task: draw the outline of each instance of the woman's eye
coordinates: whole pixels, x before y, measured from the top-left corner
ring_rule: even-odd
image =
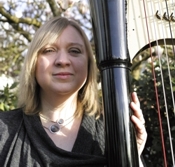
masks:
[[[43,52],[44,54],[53,52],[57,52],[56,51],[55,49],[47,48],[49,49],[45,49]]]
[[[81,52],[81,50],[79,49],[71,49],[70,52],[76,54],[80,54]]]

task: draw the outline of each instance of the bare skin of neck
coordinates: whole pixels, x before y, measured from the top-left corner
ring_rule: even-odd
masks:
[[[55,122],[59,119],[62,118],[63,120],[67,120],[61,129],[56,133],[51,133],[48,129],[44,128],[46,132],[51,139],[55,144],[58,147],[67,151],[72,151],[75,141],[77,137],[78,131],[81,123],[82,117],[74,117],[74,114],[77,108],[77,95],[73,95],[66,100],[61,103],[57,103],[53,101],[49,102],[51,101],[47,98],[41,98],[42,100],[42,109],[40,113],[49,119],[47,120],[40,117],[42,125],[49,128],[50,126],[54,124],[54,123],[49,120],[51,120]]]

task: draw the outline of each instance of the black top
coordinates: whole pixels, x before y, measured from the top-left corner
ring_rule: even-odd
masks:
[[[23,113],[22,109],[18,109],[7,112],[1,112],[0,115],[0,166],[5,167],[78,167],[104,167],[106,163],[106,160],[104,156],[105,141],[104,140],[104,127],[102,119],[97,120],[92,116],[84,116],[79,130],[78,135],[73,147],[72,152],[66,151],[57,147],[47,134],[43,128],[40,119],[37,115],[30,116]]]

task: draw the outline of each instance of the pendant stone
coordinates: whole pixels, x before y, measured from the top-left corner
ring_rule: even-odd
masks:
[[[63,124],[64,122],[64,120],[62,119],[60,119],[56,122],[59,124]]]
[[[55,133],[59,131],[60,129],[59,125],[57,124],[53,124],[55,125],[51,125],[49,130],[50,130],[51,133]]]

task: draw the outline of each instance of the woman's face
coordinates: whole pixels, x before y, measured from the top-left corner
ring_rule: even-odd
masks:
[[[86,82],[88,70],[88,58],[84,42],[81,36],[77,30],[73,27],[72,26],[68,26],[62,33],[54,44],[50,44],[44,47],[40,53],[39,53],[36,66],[36,77],[37,81],[41,88],[41,91],[42,95],[48,95],[51,93],[55,93],[59,95],[70,95],[78,91],[84,84]]]

